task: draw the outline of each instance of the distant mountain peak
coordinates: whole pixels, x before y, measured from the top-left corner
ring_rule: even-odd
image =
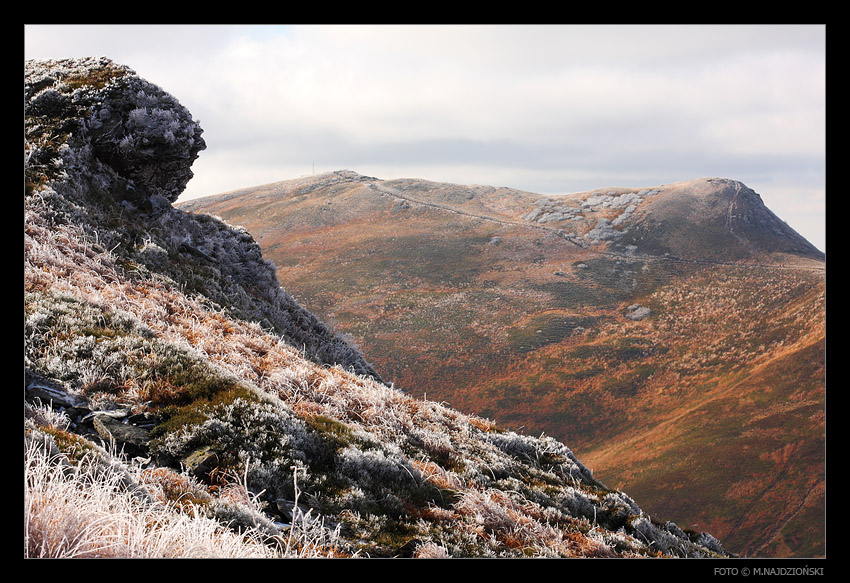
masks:
[[[646,204],[635,214],[634,225],[639,235],[630,237],[629,241],[636,245],[642,236],[645,243],[667,247],[667,252],[687,257],[738,260],[778,253],[790,254],[815,259],[823,259],[825,255],[771,211],[764,203],[760,195],[740,181],[726,178],[701,178],[657,187],[658,193],[647,199]]]
[[[543,195],[506,187],[455,184],[415,178],[382,179],[347,170],[338,170],[228,192],[182,203],[184,209],[202,208],[214,200],[272,197],[288,194],[329,196],[347,190],[329,188],[334,185],[361,185],[369,187],[374,194],[394,200],[401,208],[420,207],[508,225],[526,224],[542,231],[548,231],[578,246],[614,253],[704,261],[783,261],[788,254],[807,260],[823,261],[826,256],[768,208],[759,194],[738,180],[720,177],[704,177],[650,187],[608,187],[566,194]],[[337,210],[352,211],[352,206],[336,206]]]
[[[723,261],[762,260],[773,254],[789,254],[817,260],[823,260],[825,255],[767,208],[760,195],[738,180],[714,177],[704,177],[691,180],[643,188],[610,187],[538,199],[523,216],[524,220],[557,228],[590,245],[601,245],[612,251],[623,250],[643,255],[672,256],[694,260]]]

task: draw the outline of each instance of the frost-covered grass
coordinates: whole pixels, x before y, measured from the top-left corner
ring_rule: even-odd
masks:
[[[112,452],[93,446],[84,452],[77,449],[75,459],[68,457],[68,449],[59,445],[68,428],[68,419],[46,406],[27,407],[29,421],[25,425],[24,478],[24,557],[57,558],[122,558],[203,557],[226,558],[322,557],[337,556],[338,530],[325,528],[322,518],[297,512],[287,530],[270,536],[259,524],[252,526],[245,523],[263,522],[262,504],[238,475],[214,495],[189,474],[162,467],[145,467],[123,461]],[[228,515],[234,517],[233,522],[222,519]]]
[[[271,557],[277,555],[270,546],[266,545],[258,533],[230,531],[217,520],[206,517],[200,507],[192,504],[179,507],[161,502],[152,502],[127,491],[124,485],[125,475],[119,471],[104,470],[90,460],[83,460],[75,469],[64,465],[61,459],[50,455],[47,449],[31,442],[25,449],[24,537],[26,558],[150,558],[173,557]]]

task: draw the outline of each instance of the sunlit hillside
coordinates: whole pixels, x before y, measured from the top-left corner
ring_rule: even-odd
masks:
[[[608,188],[550,197],[503,187],[439,183],[416,179],[384,179],[340,171],[267,184],[179,204],[199,217],[210,214],[244,227],[255,237],[291,294],[358,346],[386,380],[410,395],[447,403],[453,408],[495,420],[502,426],[536,435],[544,433],[570,445],[604,483],[637,493],[644,507],[717,534],[727,547],[745,556],[813,557],[825,552],[825,256],[765,207],[759,195],[734,179],[708,178],[651,187]]]

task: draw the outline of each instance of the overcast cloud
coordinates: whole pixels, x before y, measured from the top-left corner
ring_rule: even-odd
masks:
[[[104,55],[129,67],[175,96],[201,122],[207,147],[193,167],[195,174],[182,200],[325,171],[347,169],[384,179],[412,177],[469,184],[508,186],[545,194],[558,194],[614,186],[646,187],[711,175],[740,180],[761,194],[765,204],[818,247],[825,251],[825,26],[635,26],[435,26],[322,26],[26,25],[25,59]]]

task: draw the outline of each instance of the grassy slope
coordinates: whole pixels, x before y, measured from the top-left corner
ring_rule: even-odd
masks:
[[[767,350],[752,363],[730,367],[730,372],[699,376],[684,384],[682,397],[665,400],[665,409],[642,411],[646,419],[659,418],[659,425],[645,424],[628,430],[594,449],[581,450],[599,476],[611,484],[626,484],[652,503],[650,512],[671,511],[685,523],[712,527],[743,554],[815,556],[823,553],[824,485],[824,330],[822,322],[790,345]],[[701,494],[684,501],[678,493],[685,484]]]
[[[545,232],[516,228],[414,205],[407,208],[360,185],[311,196],[292,189],[284,199],[239,200],[211,207],[211,212],[250,228],[289,290],[317,314],[332,314],[338,330],[352,334],[384,377],[403,388],[533,433],[544,432],[573,445],[604,480],[639,493],[650,509],[673,509],[677,519],[728,534],[739,552],[784,556],[813,556],[823,552],[823,369],[823,280],[806,271],[742,269],[664,262],[621,261],[585,252]],[[478,214],[508,211],[484,207],[481,198],[448,193],[436,202]],[[654,316],[638,323],[624,318],[625,308],[635,301],[651,307]],[[796,501],[795,510],[784,510],[788,499]]]

